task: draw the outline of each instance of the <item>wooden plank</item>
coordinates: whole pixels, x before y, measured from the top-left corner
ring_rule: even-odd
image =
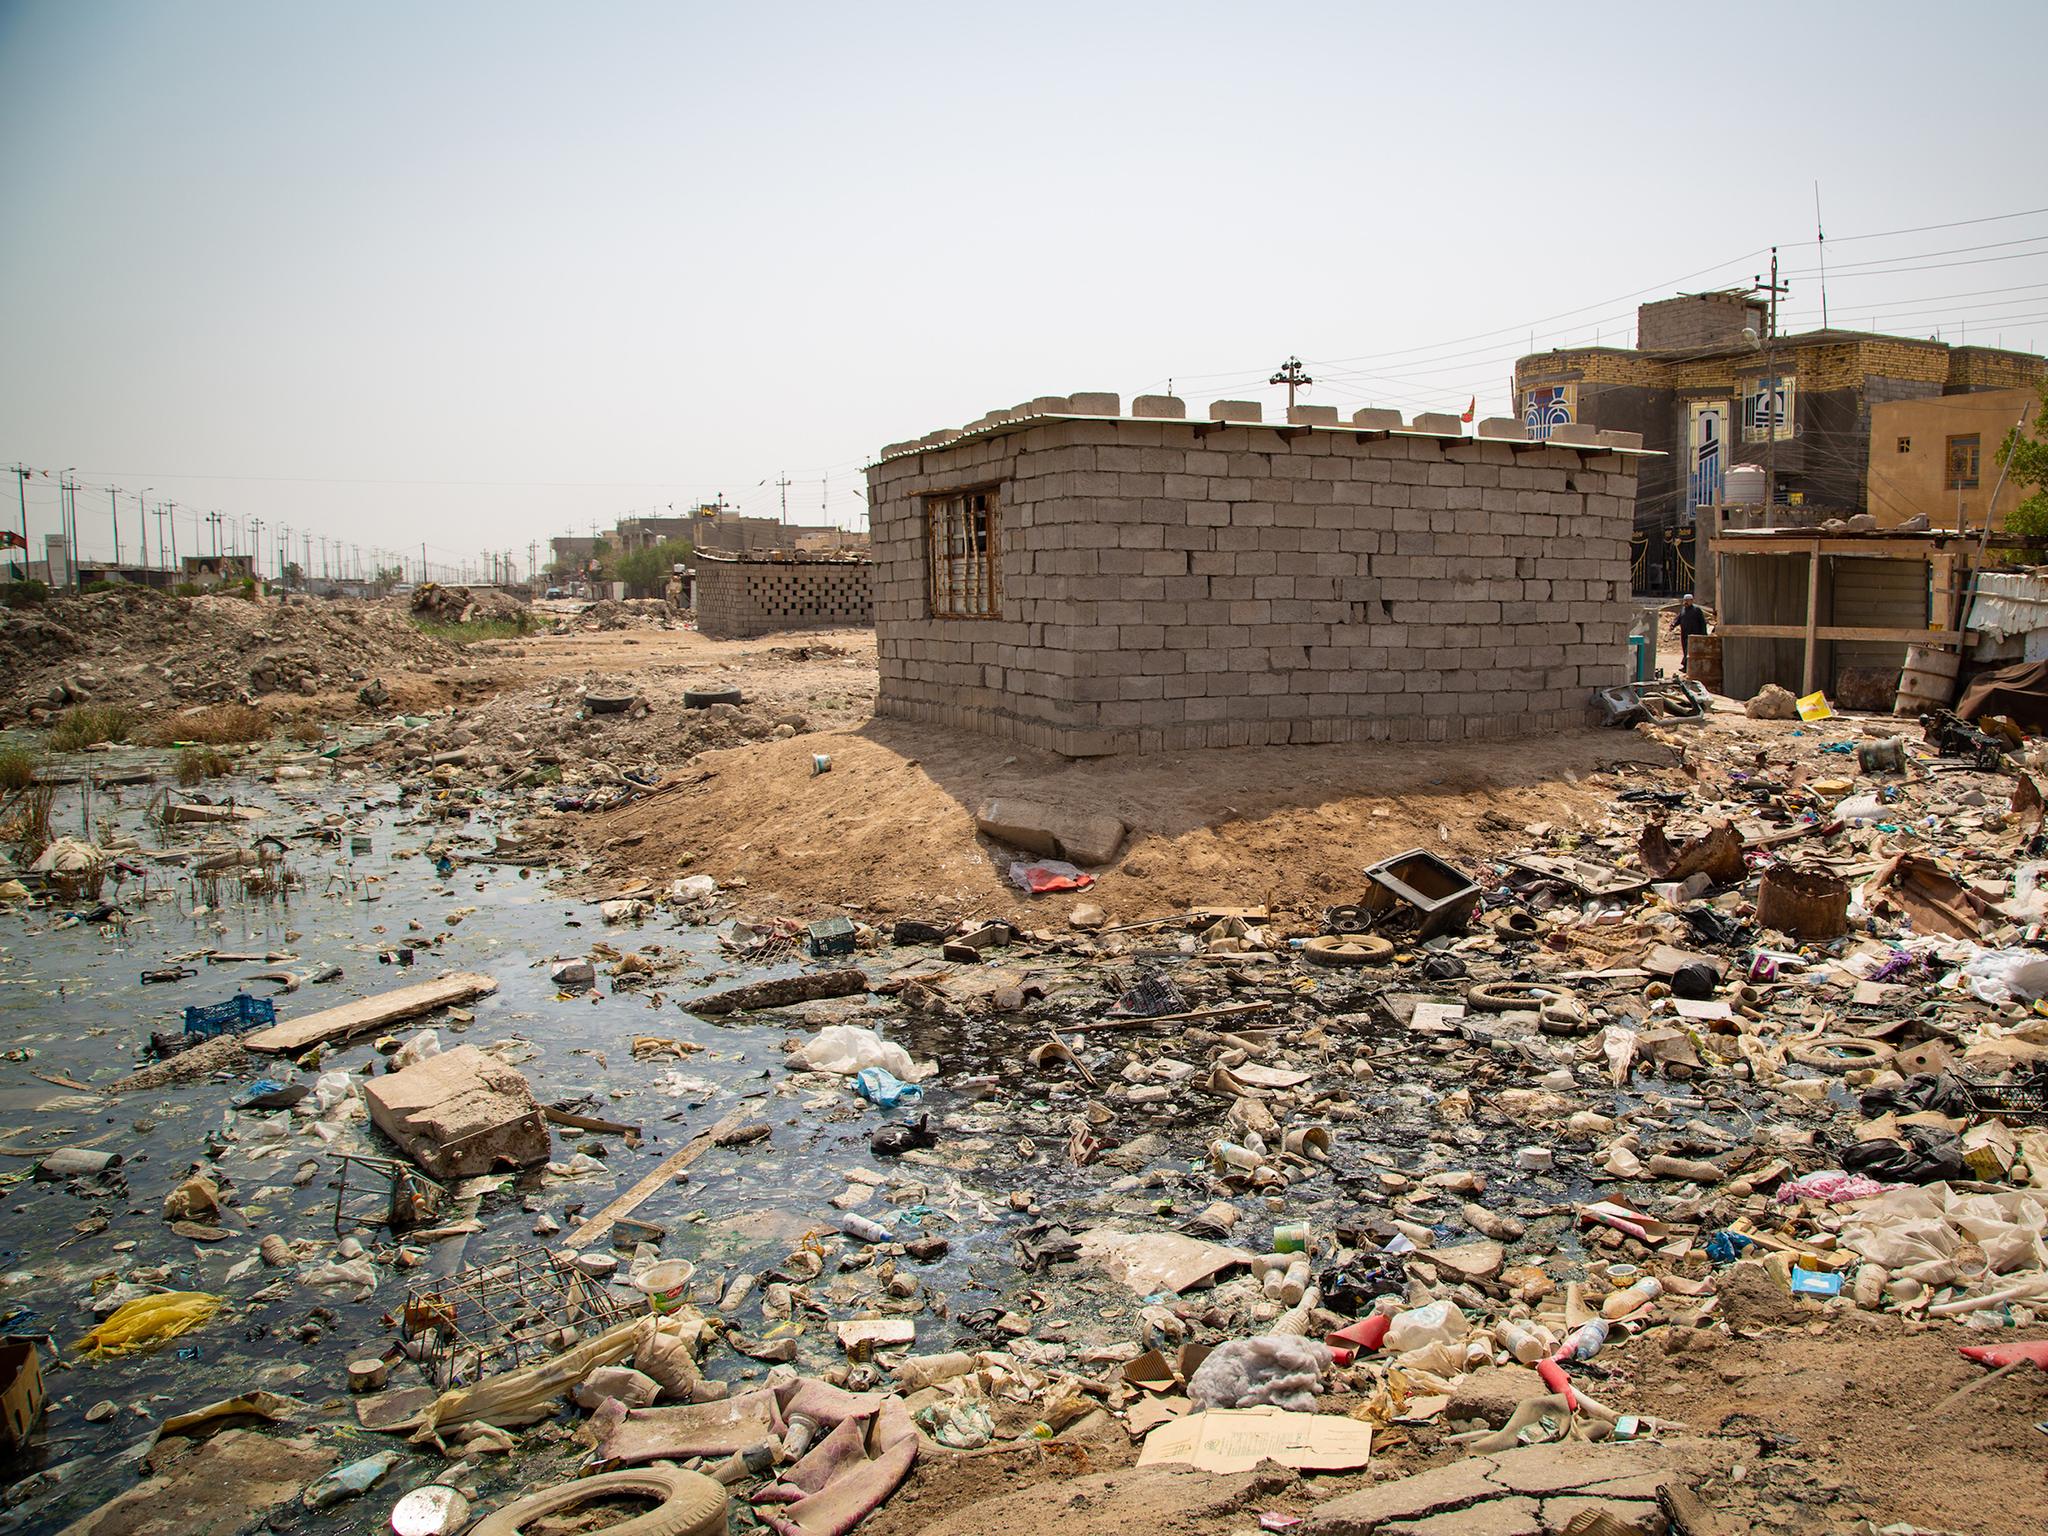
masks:
[[[1878,538],[1822,538],[1779,535],[1761,538],[1730,534],[1713,540],[1713,552],[1735,556],[1748,554],[1761,555],[1802,554],[1818,549],[1820,553],[1882,558],[1929,560],[1938,552],[1938,546],[1931,541],[1889,540]]]
[[[1866,642],[1883,642],[1940,646],[1955,646],[1975,639],[1974,632],[1903,627],[1866,627],[1821,625],[1814,630],[1818,639]],[[1724,624],[1716,627],[1715,633],[1724,638],[1803,639],[1808,630],[1802,625],[1746,624]]]
[[[628,1216],[658,1189],[672,1182],[675,1175],[745,1122],[752,1106],[743,1104],[665,1159],[628,1189],[576,1229],[562,1245],[572,1250],[579,1250],[602,1237],[623,1217]]]
[[[498,988],[495,979],[482,973],[456,972],[285,1021],[241,1037],[241,1044],[250,1051],[266,1054],[295,1054],[321,1043],[342,1041],[394,1023],[494,992]]]
[[[1818,599],[1821,552],[1816,548],[1808,555],[1808,566],[1801,696],[1814,693],[1817,659]]]

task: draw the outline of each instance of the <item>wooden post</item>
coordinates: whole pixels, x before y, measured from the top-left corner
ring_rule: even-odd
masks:
[[[1809,695],[1815,691],[1820,557],[1819,545],[1816,541],[1809,555],[1801,696]]]

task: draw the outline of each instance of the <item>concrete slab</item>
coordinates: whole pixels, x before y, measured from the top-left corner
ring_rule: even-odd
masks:
[[[1507,1503],[1506,1531],[1519,1533],[1524,1504],[1538,1506],[1542,1531],[1562,1528],[1552,1509],[1575,1514],[1589,1499],[1610,1504],[1618,1517],[1634,1518],[1684,1463],[1672,1447],[1644,1442],[1597,1444],[1566,1442],[1473,1457],[1334,1499],[1316,1508],[1303,1527],[1308,1536],[1388,1536],[1391,1532],[1414,1533],[1421,1526],[1432,1536],[1480,1532],[1495,1536],[1482,1511],[1491,1504]],[[1422,1523],[1449,1516],[1439,1525]]]
[[[985,802],[976,813],[977,830],[1003,843],[1041,856],[1062,858],[1080,866],[1104,865],[1114,860],[1128,829],[1116,817],[1070,810],[1022,798],[1002,797]]]
[[[373,1123],[436,1180],[475,1176],[497,1168],[530,1166],[548,1160],[551,1148],[550,1132],[528,1082],[521,1073],[470,1044],[426,1058],[401,1071],[371,1080],[363,1089]]]
[[[1535,1371],[1525,1366],[1514,1365],[1499,1367],[1485,1367],[1469,1373],[1459,1380],[1446,1411],[1447,1418],[1454,1420],[1480,1419],[1494,1429],[1503,1426],[1522,1401],[1549,1391]]]
[[[1552,1528],[1546,1525],[1542,1506],[1533,1498],[1510,1497],[1497,1499],[1472,1507],[1438,1514],[1414,1521],[1401,1521],[1382,1527],[1383,1536],[1553,1536]]]

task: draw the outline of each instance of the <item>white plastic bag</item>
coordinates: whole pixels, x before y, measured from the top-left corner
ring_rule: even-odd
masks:
[[[1440,1300],[1424,1306],[1395,1314],[1389,1324],[1383,1346],[1388,1353],[1402,1354],[1434,1342],[1453,1342],[1463,1337],[1468,1326],[1466,1317],[1455,1304],[1447,1300]]]
[[[429,1029],[421,1032],[402,1045],[391,1058],[391,1071],[403,1070],[430,1056],[439,1054],[442,1048],[435,1030]]]
[[[881,1067],[904,1081],[916,1082],[932,1075],[936,1069],[935,1064],[914,1062],[906,1050],[894,1042],[884,1040],[873,1030],[851,1025],[833,1025],[823,1029],[806,1044],[800,1053],[809,1070],[851,1076],[868,1067]]]
[[[2048,994],[2048,954],[2028,949],[1986,950],[1967,961],[1962,973],[1964,982],[1971,994],[1981,1001],[1994,1006],[2003,1006],[2016,1001],[2030,1002]]]

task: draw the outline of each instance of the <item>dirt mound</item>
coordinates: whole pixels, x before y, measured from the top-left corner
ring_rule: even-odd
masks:
[[[716,705],[699,710],[680,703],[680,688],[649,678],[647,688],[630,674],[587,673],[579,677],[562,676],[502,691],[456,718],[435,720],[418,728],[394,727],[373,755],[390,762],[410,761],[460,751],[467,767],[528,766],[560,769],[560,783],[612,782],[629,769],[650,780],[701,753],[799,733],[810,727],[803,713],[770,705]]]
[[[139,587],[52,600],[46,607],[0,611],[0,665],[10,677],[9,695],[17,709],[30,711],[85,699],[97,702],[204,704],[274,693],[313,694],[355,684],[388,669],[433,670],[454,661],[457,653],[382,605],[293,597],[261,602],[234,596],[171,597]]]
[[[1583,733],[1515,743],[1379,748],[1344,746],[1237,750],[1070,761],[965,733],[875,721],[857,732],[823,731],[706,754],[691,765],[689,786],[572,824],[584,847],[603,851],[598,876],[669,877],[683,864],[727,882],[744,876],[753,894],[799,910],[836,907],[896,914],[992,914],[1056,924],[1078,900],[1100,904],[1118,921],[1213,903],[1319,908],[1357,899],[1365,865],[1420,844],[1461,861],[1528,846],[1528,823],[1599,822],[1621,786],[1599,768],[1618,757],[1669,763],[1670,752],[1636,733]],[[1015,796],[1118,817],[1133,830],[1115,864],[1095,871],[1100,883],[1078,896],[1024,897],[1006,877],[1014,852],[976,836],[974,811],[991,796]],[[813,774],[814,753],[830,756],[829,772]]]

